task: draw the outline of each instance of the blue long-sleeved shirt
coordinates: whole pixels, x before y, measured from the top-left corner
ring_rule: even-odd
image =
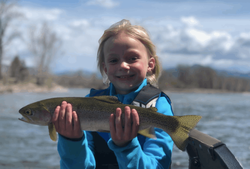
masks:
[[[169,168],[171,161],[171,157],[173,145],[173,141],[169,135],[161,129],[155,128],[155,134],[157,139],[146,138],[142,146],[137,137],[132,140],[127,146],[123,147],[116,146],[113,142],[110,133],[102,133],[101,136],[106,140],[109,147],[115,154],[117,159],[118,164],[120,169],[124,168],[151,168],[149,169],[158,168]],[[96,165],[94,155],[94,147],[93,138],[90,132],[84,130],[84,137],[79,141],[75,141],[69,140],[59,135],[58,146],[58,151],[61,158],[60,164],[61,168],[66,169],[91,168],[95,168]],[[120,101],[125,104],[131,104],[131,103],[142,88],[148,84],[146,78],[142,83],[137,90],[125,95],[116,94],[114,86],[110,84],[109,88],[107,88],[109,95],[113,96],[117,96]],[[157,99],[156,106],[158,112],[167,115],[173,115],[171,107],[166,97],[162,95]],[[89,98],[89,95],[85,96]]]

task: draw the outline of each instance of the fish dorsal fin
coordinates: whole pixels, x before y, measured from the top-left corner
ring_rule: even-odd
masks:
[[[99,101],[104,102],[111,104],[121,104],[121,103],[118,99],[117,97],[113,96],[94,96],[96,97],[91,97]]]
[[[56,141],[57,140],[57,136],[55,127],[53,123],[49,123],[48,127],[49,133],[51,140]]]
[[[156,107],[150,107],[149,109],[156,112],[158,111]]]
[[[138,131],[138,133],[146,137],[150,138],[154,138],[155,139],[156,138],[155,133],[155,131],[153,127],[151,127]]]

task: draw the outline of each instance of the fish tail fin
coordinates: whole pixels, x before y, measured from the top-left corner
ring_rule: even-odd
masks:
[[[201,116],[193,115],[188,115],[184,116],[169,116],[172,117],[171,122],[170,121],[172,127],[165,130],[170,131],[168,132],[167,132],[171,137],[175,144],[180,150],[185,151],[187,145],[189,134],[189,133],[196,125],[202,117]]]

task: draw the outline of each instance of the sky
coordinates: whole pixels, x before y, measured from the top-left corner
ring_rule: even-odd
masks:
[[[57,73],[61,72],[83,70],[93,72],[98,72],[96,64],[96,59],[99,39],[105,30],[115,23],[123,19],[128,19],[134,25],[141,25],[148,31],[152,40],[155,45],[163,68],[166,69],[175,67],[180,64],[189,65],[199,64],[221,70],[234,71],[245,73],[250,72],[250,1],[244,0],[240,0],[236,1],[232,0],[184,0],[97,0],[19,0],[19,4],[15,9],[24,16],[13,21],[8,31],[8,35],[13,31],[18,31],[22,33],[22,38],[15,38],[6,48],[3,63],[8,65],[17,54],[29,67],[35,66],[35,59],[27,47],[27,43],[29,40],[29,32],[30,28],[36,26],[38,29],[45,20],[50,27],[58,36],[62,41],[60,49],[50,66],[51,72]]]

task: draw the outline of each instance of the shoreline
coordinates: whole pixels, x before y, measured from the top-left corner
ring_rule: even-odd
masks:
[[[6,85],[0,84],[0,94],[12,93],[29,92],[41,93],[52,92],[67,92],[68,90],[68,88],[66,88],[57,84],[53,83],[52,83],[51,87],[45,86],[37,86],[36,84],[32,83],[25,83],[23,84],[14,84]]]
[[[24,83],[22,84],[14,84],[6,85],[0,84],[0,94],[12,93],[29,92],[41,93],[52,92],[67,92],[69,88],[61,86],[55,83],[53,83],[52,82],[51,87],[45,86],[39,86],[33,83]],[[207,94],[222,93],[245,94],[250,94],[250,91],[241,92],[237,92],[225,90],[211,89],[193,88],[184,89],[182,88],[172,88],[163,90],[165,93],[200,93]]]
[[[250,90],[248,93],[247,91],[243,92],[238,92],[225,90],[211,89],[194,88],[185,89],[177,88],[170,88],[172,89],[168,89],[162,90],[166,93],[195,93],[210,94],[220,93],[223,94],[227,93],[230,94],[230,93],[233,94],[250,94]]]

